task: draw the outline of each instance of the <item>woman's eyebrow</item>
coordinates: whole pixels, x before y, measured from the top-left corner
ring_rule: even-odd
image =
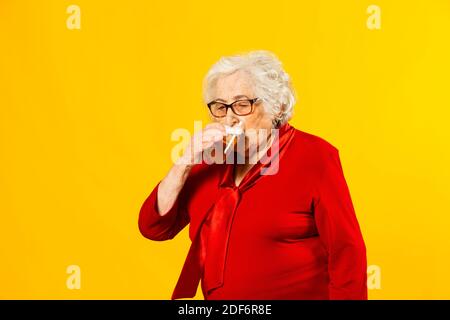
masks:
[[[234,96],[233,99],[236,100],[241,98],[245,98],[249,99],[248,96],[244,95],[236,95],[238,96]],[[213,101],[222,102],[226,103],[226,100],[218,98],[218,99],[213,100]]]
[[[238,96],[234,96],[233,99],[247,98],[248,100],[248,96],[244,95],[236,95]]]

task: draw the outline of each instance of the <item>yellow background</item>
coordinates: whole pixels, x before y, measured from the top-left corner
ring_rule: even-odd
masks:
[[[209,67],[221,56],[257,49],[272,50],[283,62],[286,70],[292,77],[299,98],[291,124],[300,129],[323,137],[339,149],[344,170],[368,249],[368,264],[381,267],[381,289],[368,291],[370,299],[450,299],[450,197],[449,146],[450,2],[445,0],[415,1],[121,1],[22,1],[0,0],[0,299],[89,299],[93,298],[169,299],[190,245],[186,228],[173,241],[153,242],[142,237],[136,227],[140,206],[156,184],[170,168],[171,131],[183,127],[193,131],[193,120],[209,120],[201,98],[201,82]],[[381,7],[381,30],[368,30],[366,8],[372,3]],[[71,3],[81,7],[81,30],[68,30],[66,9]],[[66,267],[73,264],[81,267],[81,290],[68,290]],[[200,288],[196,298],[203,299]]]

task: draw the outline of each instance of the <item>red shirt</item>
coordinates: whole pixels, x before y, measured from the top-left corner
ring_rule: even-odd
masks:
[[[223,285],[207,292],[202,282],[202,288],[205,299],[367,299],[366,249],[342,169],[338,150],[328,142],[316,136],[294,129],[295,133],[280,161],[277,174],[264,176],[241,195],[228,237],[227,251],[223,279]],[[202,228],[218,194],[219,185],[231,165],[203,164],[194,166],[176,202],[167,214],[161,217],[157,211],[157,185],[142,206],[139,217],[139,227],[142,234],[149,239],[161,241],[171,239],[190,222],[189,236],[193,242],[172,298],[191,297],[196,294],[193,290],[197,282],[195,274],[202,271],[196,261],[200,261],[204,246],[206,228]],[[214,268],[214,264],[208,264],[206,268]]]

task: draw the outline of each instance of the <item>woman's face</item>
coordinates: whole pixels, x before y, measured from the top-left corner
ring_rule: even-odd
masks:
[[[235,100],[261,98],[255,96],[250,77],[246,72],[240,70],[232,74],[222,77],[217,80],[213,93],[213,100],[227,104],[232,104]],[[242,120],[244,130],[255,129],[253,130],[266,129],[269,135],[272,127],[272,117],[265,112],[263,102],[260,100],[255,103],[252,114],[244,116],[237,115],[230,109],[228,109],[226,116],[221,118],[213,117],[213,120],[222,124],[222,125],[235,126]],[[248,139],[246,139],[245,148],[247,151],[249,147]]]

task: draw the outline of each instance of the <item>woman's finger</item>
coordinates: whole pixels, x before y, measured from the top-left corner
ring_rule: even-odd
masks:
[[[225,126],[219,123],[212,123],[207,125],[206,125],[204,130],[218,130],[224,134],[226,134]]]

